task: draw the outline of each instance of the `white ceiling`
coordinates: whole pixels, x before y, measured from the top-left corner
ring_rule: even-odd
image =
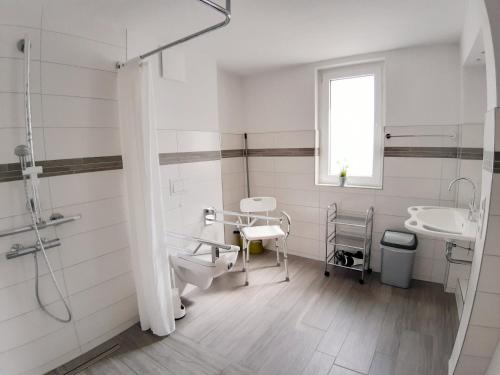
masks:
[[[458,42],[464,18],[465,0],[232,0],[232,21],[227,27],[190,42],[188,47],[203,51],[215,57],[221,66],[240,74],[250,74],[278,67],[358,54],[417,45],[450,42]],[[92,15],[116,22],[131,29],[154,35],[158,41],[166,42],[220,20],[220,16],[196,0],[74,0],[83,3]]]

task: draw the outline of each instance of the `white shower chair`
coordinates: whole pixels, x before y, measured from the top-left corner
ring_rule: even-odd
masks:
[[[278,267],[280,264],[279,243],[280,239],[283,248],[285,272],[286,277],[285,280],[289,281],[287,258],[287,238],[289,234],[291,220],[289,216],[286,212],[281,212],[282,216],[279,220],[279,224],[271,224],[269,219],[264,219],[266,225],[254,225],[246,226],[241,228],[241,233],[243,240],[243,247],[246,251],[247,262],[251,259],[249,251],[251,242],[259,240],[274,239],[275,243],[276,257]],[[240,200],[240,211],[245,214],[261,213],[265,211],[266,217],[271,218],[268,213],[276,209],[276,199],[273,197],[251,197]],[[287,231],[285,232],[281,227],[282,219],[287,219]],[[251,216],[247,216],[247,225],[256,221],[251,221]]]

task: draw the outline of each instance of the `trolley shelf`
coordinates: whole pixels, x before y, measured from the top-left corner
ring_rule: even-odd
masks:
[[[338,233],[329,240],[329,243],[333,244],[334,243],[339,247],[351,249],[356,250],[364,250],[365,246],[364,242],[365,240],[363,236],[356,236],[349,234],[342,234]],[[371,242],[371,239],[368,240]]]
[[[370,263],[372,239],[374,209],[370,206],[365,213],[343,211],[345,212],[339,212],[337,203],[333,203],[327,207],[326,224],[325,265],[325,275],[329,277],[329,266],[350,269],[361,273],[360,283],[364,283],[365,272],[371,273]],[[357,259],[362,259],[363,263],[351,266],[336,262],[335,255],[339,252],[344,252],[339,254],[339,257],[346,256],[357,253]],[[342,231],[338,230],[337,226],[344,229]],[[358,254],[362,252],[362,257]]]
[[[329,223],[348,226],[363,228],[366,226],[365,219],[367,218],[363,217],[359,217],[348,215],[339,215],[335,218],[330,218]]]

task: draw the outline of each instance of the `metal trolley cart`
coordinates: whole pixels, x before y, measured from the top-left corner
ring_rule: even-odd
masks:
[[[371,273],[370,262],[372,240],[374,207],[369,207],[366,213],[339,211],[337,203],[333,203],[328,206],[326,215],[325,276],[330,276],[329,265],[336,267],[345,268],[361,272],[360,284],[364,284],[365,272]]]

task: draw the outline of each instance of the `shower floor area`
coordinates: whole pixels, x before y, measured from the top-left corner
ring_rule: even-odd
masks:
[[[290,282],[284,282],[283,270],[275,266],[275,253],[267,252],[251,258],[249,286],[243,287],[244,274],[240,272],[232,272],[219,277],[208,290],[192,289],[183,299],[187,309],[187,316],[176,323],[176,332],[164,339],[143,331],[136,325],[101,346],[111,348],[112,353],[97,361],[90,360],[92,352],[56,370],[50,374],[76,373],[71,370],[87,361],[88,367],[78,373],[84,374],[128,375],[143,374],[181,375],[186,374],[265,374],[396,375],[445,375],[458,324],[454,295],[445,293],[441,285],[416,281],[408,291],[380,284],[377,274],[370,275],[365,285],[359,285],[357,274],[334,270],[329,277],[323,276],[323,262],[289,256]]]

